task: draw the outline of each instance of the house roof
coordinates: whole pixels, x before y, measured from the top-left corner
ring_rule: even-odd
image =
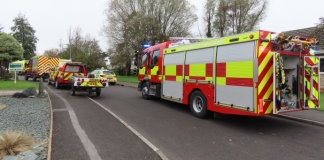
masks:
[[[295,36],[301,36],[311,38],[315,38],[319,41],[319,45],[317,45],[317,47],[320,51],[324,51],[324,35],[323,31],[321,34],[318,30],[318,27],[310,27],[308,28],[298,29],[296,30],[284,31],[285,36],[290,36],[290,35],[294,37]]]

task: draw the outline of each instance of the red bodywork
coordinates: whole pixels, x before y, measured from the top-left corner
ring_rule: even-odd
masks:
[[[144,74],[140,74],[138,75],[138,79],[139,81],[143,80],[145,76],[150,75],[151,75],[151,77],[149,81],[152,83],[161,83],[161,81],[158,76],[162,74],[162,65],[163,59],[162,61],[163,55],[163,53],[164,49],[168,48],[171,43],[171,41],[167,41],[150,47],[144,50],[143,49],[143,53],[146,53],[147,59],[145,64],[142,64],[142,65],[144,69]],[[152,67],[158,67],[156,71],[159,72],[155,75],[154,73],[152,76],[151,71],[152,70],[154,69],[148,65],[153,61],[153,55],[155,50],[159,50],[158,60],[156,64]],[[142,60],[139,62],[142,63]]]
[[[88,72],[88,70],[85,66],[84,64],[81,64],[77,62],[68,62],[66,63],[65,63],[61,66],[58,68],[57,75],[55,77],[57,80],[59,84],[69,84],[69,78],[71,78],[71,76],[76,75],[82,75],[87,76]],[[80,66],[79,71],[77,72],[70,72],[66,71],[67,66],[72,66],[70,65],[76,66]]]

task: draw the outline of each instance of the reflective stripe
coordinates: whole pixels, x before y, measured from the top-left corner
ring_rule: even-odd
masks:
[[[165,75],[170,76],[176,76],[177,75],[176,72],[176,65],[167,65],[169,66],[165,66]]]
[[[189,67],[190,68],[189,71],[189,76],[205,77],[206,77],[206,64],[190,64]]]
[[[311,75],[310,68],[305,68],[305,70],[304,75],[305,73],[304,84],[306,87],[302,88],[305,89],[305,92],[303,96],[304,101],[307,101],[306,107],[307,106],[310,108],[314,108],[318,106],[319,106],[319,100],[318,102],[319,96],[319,75],[315,72],[318,72],[318,70],[314,71],[312,77],[313,75],[313,86],[309,86],[312,84],[311,83],[310,79]],[[315,57],[305,57],[305,61],[304,66],[308,65],[309,66],[313,66],[318,65],[319,61],[319,58]],[[310,91],[312,90],[312,92],[311,94],[314,99],[309,99]],[[313,55],[314,55],[314,53],[311,49],[310,54]],[[302,71],[300,77],[301,79],[302,77]],[[300,85],[302,86],[302,80]],[[312,89],[310,88],[312,87]]]
[[[219,85],[226,85],[226,78],[224,77],[216,77],[216,84]]]
[[[244,61],[240,62],[226,62],[226,77],[241,78],[253,78],[253,61]]]
[[[153,75],[157,75],[157,70],[158,72],[159,68],[158,66],[154,66],[151,70],[150,74]]]
[[[272,63],[273,56],[273,52],[270,51],[270,43],[265,41],[260,44],[260,40],[259,42],[258,47],[259,52],[258,57],[258,86],[257,90],[258,90],[257,94],[258,98],[256,99],[263,99],[261,100],[268,99],[273,99],[273,92],[274,94],[273,87],[273,61]],[[272,113],[273,107],[273,102],[264,102],[264,100],[262,106],[265,114],[269,114]],[[267,39],[271,40],[271,34],[272,33],[263,31],[261,32],[260,33],[260,38]]]

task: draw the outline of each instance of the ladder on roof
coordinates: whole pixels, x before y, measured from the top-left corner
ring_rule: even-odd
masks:
[[[203,41],[212,40],[209,38],[199,38],[183,37],[170,37],[171,45],[170,43],[169,47],[174,47],[188,44],[193,43],[201,42]]]
[[[176,43],[184,40],[187,40],[191,43],[200,42],[204,41],[211,40],[211,38],[201,38],[187,37],[171,37],[169,38],[172,43]]]
[[[309,48],[317,45],[318,44],[318,40],[314,38],[308,38],[300,36],[294,36],[296,37],[291,36],[287,36],[283,34],[285,33],[279,33],[272,42],[273,45],[276,46],[277,49],[280,48],[280,50],[283,49],[287,51],[290,51],[297,47],[302,49],[304,48],[308,49]],[[301,47],[298,47],[299,46]]]

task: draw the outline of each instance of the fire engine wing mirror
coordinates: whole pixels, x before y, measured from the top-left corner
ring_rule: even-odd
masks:
[[[137,59],[138,59],[139,51],[135,51],[134,57]]]
[[[134,59],[134,65],[136,65],[137,67],[138,63],[138,59]]]

